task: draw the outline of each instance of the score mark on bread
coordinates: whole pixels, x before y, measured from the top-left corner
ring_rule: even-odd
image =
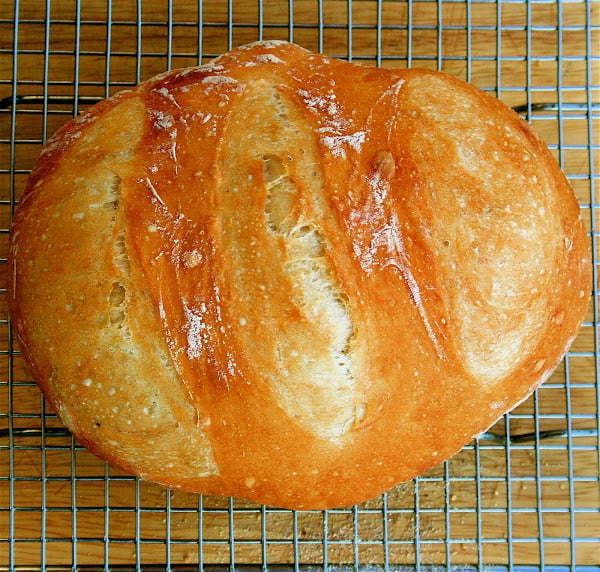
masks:
[[[253,319],[267,320],[272,328],[281,328],[280,316],[290,316],[284,323],[285,331],[270,333],[276,339],[271,349],[272,355],[264,361],[262,374],[270,380],[274,398],[293,420],[310,433],[322,438],[335,439],[348,431],[354,422],[358,397],[347,354],[353,327],[341,286],[335,275],[332,249],[323,232],[325,220],[333,215],[327,211],[324,182],[319,163],[319,150],[309,124],[286,95],[262,82],[245,89],[244,106],[235,109],[227,119],[223,154],[229,159],[221,185],[236,192],[224,194],[224,209],[234,214],[229,224],[232,233],[231,246],[227,248],[236,257],[232,265],[244,280],[239,284],[240,298],[249,306],[239,314],[248,317],[244,331],[250,334],[244,345],[250,349],[256,343],[253,339],[260,327]],[[262,303],[263,297],[245,296],[248,289],[245,280],[248,275],[255,277],[260,272],[268,281],[266,288],[270,293],[284,285],[284,289],[276,304]],[[262,363],[263,357],[252,355],[253,363]],[[300,137],[303,142],[300,149],[293,144]],[[256,306],[263,309],[257,315],[252,308]],[[238,287],[238,282],[234,279],[231,287]],[[252,241],[248,245],[248,230]]]
[[[263,42],[240,47],[204,66],[171,71],[107,100],[66,125],[46,144],[15,214],[9,261],[13,278],[9,296],[11,316],[35,380],[74,436],[94,453],[129,472],[170,487],[210,494],[231,495],[289,508],[326,508],[362,502],[448,458],[547,380],[568,349],[584,317],[591,277],[589,247],[574,193],[550,153],[528,125],[496,99],[448,75],[424,70],[387,70],[362,67],[318,55],[286,42]]]

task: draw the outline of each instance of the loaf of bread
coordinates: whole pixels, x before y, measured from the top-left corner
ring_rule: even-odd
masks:
[[[519,116],[488,94],[448,75],[426,70],[384,70],[337,61],[282,41],[244,45],[202,66],[168,72],[102,102],[64,126],[44,147],[16,211],[10,251],[9,292],[11,316],[35,380],[66,426],[85,447],[114,466],[167,487],[208,494],[228,495],[292,509],[317,509],[359,504],[449,458],[530,394],[552,374],[578,332],[588,305],[591,282],[590,248],[574,193],[548,149]]]

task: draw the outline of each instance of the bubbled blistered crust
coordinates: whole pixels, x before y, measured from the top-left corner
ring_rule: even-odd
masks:
[[[105,101],[61,129],[46,145],[15,215],[10,254],[10,302],[12,318],[36,380],[68,428],[87,448],[116,466],[166,486],[210,494],[232,495],[282,507],[312,509],[347,505],[364,501],[450,457],[548,378],[575,337],[586,310],[590,284],[589,248],[574,195],[552,156],[523,120],[490,96],[450,76],[423,70],[377,70],[329,59],[284,42],[263,42],[240,47],[204,66],[169,72]]]

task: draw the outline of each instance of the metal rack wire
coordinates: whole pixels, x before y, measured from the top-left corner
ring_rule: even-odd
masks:
[[[28,374],[10,328],[4,289],[0,293],[0,570],[274,570],[551,569],[555,570],[600,569],[600,546],[598,302],[594,291],[585,325],[562,366],[534,396],[448,462],[368,503],[342,510],[291,512],[240,501],[172,492],[128,476],[99,461],[73,441],[47,406]],[[468,80],[513,106],[533,124],[555,154],[576,191],[592,242],[596,284],[597,197],[600,107],[600,2],[457,0],[252,0],[160,0],[39,0],[4,0],[0,5],[0,271],[6,280],[6,253],[12,212],[43,142],[61,124],[95,102],[169,68],[196,65],[239,44],[260,39],[288,39],[315,51],[369,65],[438,68]]]

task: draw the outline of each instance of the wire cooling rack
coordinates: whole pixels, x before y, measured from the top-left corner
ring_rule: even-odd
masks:
[[[10,328],[5,289],[0,289],[0,570],[276,570],[549,569],[600,569],[600,496],[599,475],[598,302],[594,292],[584,327],[562,366],[532,398],[446,463],[372,501],[342,510],[291,512],[240,501],[172,492],[125,475],[86,452],[67,434],[30,379]],[[0,245],[2,281],[6,278],[6,253],[12,212],[43,142],[57,127],[93,103],[167,69],[198,64],[239,44],[260,39],[287,39],[315,51],[369,65],[388,67],[424,67],[444,70],[485,89],[515,108],[535,126],[563,167],[577,194],[596,257],[600,100],[600,4],[592,2],[503,1],[321,1],[61,0],[1,0],[0,7]]]

